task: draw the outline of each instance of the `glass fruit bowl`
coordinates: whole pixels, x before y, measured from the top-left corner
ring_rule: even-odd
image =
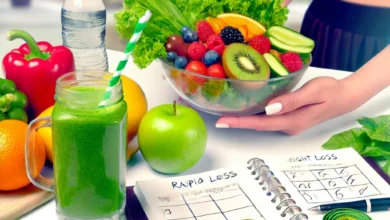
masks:
[[[281,77],[272,77],[267,80],[243,80],[215,78],[177,68],[165,59],[160,58],[159,61],[162,66],[162,70],[165,77],[169,83],[182,99],[193,107],[197,109],[213,115],[238,116],[258,114],[264,112],[265,108],[269,101],[276,97],[292,91],[302,78],[312,61],[311,54],[300,70]]]

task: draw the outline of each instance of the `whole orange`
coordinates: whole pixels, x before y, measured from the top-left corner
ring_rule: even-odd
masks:
[[[128,77],[124,75],[121,76],[123,89],[124,97],[125,102],[126,100],[128,111],[127,129],[128,133],[128,142],[130,142],[137,134],[140,123],[142,119],[147,112],[148,108],[148,104],[143,90],[135,81]]]
[[[46,151],[46,157],[49,161],[53,163],[53,152],[52,137],[51,128],[49,127],[43,127],[38,130],[38,134],[42,137],[45,147]],[[51,106],[38,115],[37,118],[41,118],[49,116],[51,116],[52,110],[53,110],[53,106]],[[42,121],[40,125],[44,124],[43,123]]]
[[[133,145],[129,144],[134,138],[137,134],[139,126],[143,117],[144,117],[148,110],[148,105],[147,100],[145,94],[140,85],[130,78],[124,75],[121,76],[124,98],[125,102],[126,100],[128,110],[127,119],[127,130],[128,138],[127,157],[127,161],[131,159],[134,154],[138,152],[139,148],[138,145]]]
[[[30,184],[30,182],[27,176],[25,162],[25,151],[26,133],[29,126],[24,122],[16,120],[5,120],[0,122],[0,190],[9,191],[19,189]],[[33,137],[31,140],[30,146],[35,146],[32,149],[32,153],[35,166],[32,176],[36,177],[44,166],[45,158],[45,148],[42,139],[37,133],[33,133]]]

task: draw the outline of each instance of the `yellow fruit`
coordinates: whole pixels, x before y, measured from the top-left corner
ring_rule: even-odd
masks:
[[[248,31],[247,41],[249,41],[256,35],[252,33],[253,32]]]
[[[261,35],[265,33],[266,29],[263,25],[249,17],[238,14],[232,13],[225,13],[217,16],[217,18],[221,19],[223,21],[228,25],[237,28],[243,25],[245,25],[250,33],[252,34],[248,35],[248,39],[249,39],[255,35]]]
[[[121,76],[124,96],[124,100],[126,101],[128,108],[128,122],[127,126],[128,134],[128,142],[130,142],[137,134],[140,123],[145,114],[147,113],[148,107],[147,101],[144,93],[141,87],[133,80],[126,76],[123,75]]]
[[[280,60],[281,60],[280,55],[281,57],[281,53],[273,49],[271,49],[270,52],[272,54],[277,58]]]
[[[237,28],[239,29],[243,36],[246,43],[248,40],[248,29],[246,25],[242,25],[238,27]]]
[[[38,133],[41,137],[44,143],[46,151],[46,157],[49,161],[53,163],[53,154],[52,135],[51,128],[49,127],[45,127],[38,130]],[[45,110],[37,116],[37,119],[40,118],[46,117],[51,115],[53,109],[53,105]],[[39,124],[40,125],[44,124],[43,123],[43,122]]]
[[[216,34],[220,34],[220,33],[227,25],[224,21],[218,18],[208,17],[204,20],[209,23],[209,24],[212,28],[213,30]]]
[[[5,120],[0,122],[0,191],[9,191],[19,189],[30,184],[30,182],[27,176],[25,161],[25,151],[26,133],[29,126],[24,122],[16,120]],[[35,133],[33,138],[31,139],[34,143],[35,147],[32,150],[31,155],[33,155],[32,162],[35,166],[32,174],[35,178],[44,166],[45,158],[45,149],[43,141],[40,136]]]
[[[172,71],[171,69],[171,77],[176,80],[178,79],[180,72],[177,70],[173,69]]]

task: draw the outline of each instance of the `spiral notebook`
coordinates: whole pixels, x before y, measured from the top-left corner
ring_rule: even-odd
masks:
[[[368,163],[352,148],[340,149],[342,150],[324,151],[306,154],[282,156],[268,155],[251,158],[234,166],[188,176],[138,181],[133,190],[149,220],[239,220],[243,219],[264,220],[283,220],[322,219],[322,214],[311,212],[307,208],[326,203],[334,203],[358,200],[365,198],[378,198],[390,195],[390,187]]]

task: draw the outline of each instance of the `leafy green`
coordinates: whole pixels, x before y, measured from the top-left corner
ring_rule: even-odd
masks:
[[[214,17],[222,13],[238,13],[252,18],[262,24],[267,28],[274,25],[283,25],[287,19],[288,9],[280,6],[283,0],[249,0],[245,1],[229,0],[133,0],[124,0],[124,8],[115,14],[116,22],[116,30],[122,39],[130,40],[137,22],[140,17],[149,9],[153,15],[144,31],[142,36],[133,52],[134,63],[140,68],[145,68],[156,59],[167,56],[164,46],[166,40],[171,34],[180,34],[180,29],[184,26],[188,26],[194,29],[197,22],[210,16]]]
[[[384,115],[376,118],[369,118],[365,117],[363,118],[358,120],[358,121],[363,127],[363,128],[370,137],[371,139],[381,141],[390,142],[390,117]]]
[[[390,156],[390,152],[386,151],[385,150],[378,147],[366,147],[364,151],[362,152],[361,153],[362,156],[371,157],[377,157],[386,156]]]
[[[369,143],[370,139],[367,140],[368,135],[364,135],[363,136],[364,132],[362,129],[358,128],[353,128],[353,129],[345,131],[331,137],[323,146],[324,148],[333,150],[336,149],[352,147],[358,152],[362,152]]]
[[[390,159],[388,159],[382,168],[387,174],[390,174]]]
[[[230,109],[237,109],[242,106],[246,106],[244,105],[249,102],[248,97],[243,96],[239,93],[237,92],[235,88],[232,87],[231,83],[226,83],[223,91],[219,98],[218,103],[219,104],[222,106],[224,106]]]
[[[202,88],[202,93],[206,100],[211,101],[217,101],[227,85],[226,86],[227,82],[223,80],[212,80],[205,83]]]
[[[241,108],[249,106],[255,103],[265,103],[269,100],[283,93],[286,89],[293,82],[288,79],[286,80],[282,80],[270,82],[266,85],[262,83],[253,82],[252,86],[254,87],[253,90],[246,88],[249,86],[239,82],[227,82],[222,80],[220,81],[212,81],[206,82],[203,86],[202,90],[202,94],[207,101],[211,104],[221,105],[231,110],[240,110]],[[259,88],[254,88],[257,86]]]
[[[378,158],[382,157],[387,158],[387,162],[383,168],[389,176],[390,174],[390,115],[384,115],[373,118],[364,117],[357,120],[360,125],[362,125],[362,128],[354,128],[334,135],[322,146],[326,149],[338,149],[351,147],[355,149],[360,155],[367,157],[371,157]]]
[[[310,58],[311,54],[312,53],[301,53],[299,54],[302,60],[304,65],[306,65]]]
[[[209,105],[215,105],[215,107],[220,107],[225,109],[234,110],[240,110],[244,106],[251,101],[251,97],[238,92],[232,85],[232,83],[224,80],[211,80],[204,83],[201,88],[201,93],[203,98],[207,101]],[[195,96],[192,98],[197,99]]]

